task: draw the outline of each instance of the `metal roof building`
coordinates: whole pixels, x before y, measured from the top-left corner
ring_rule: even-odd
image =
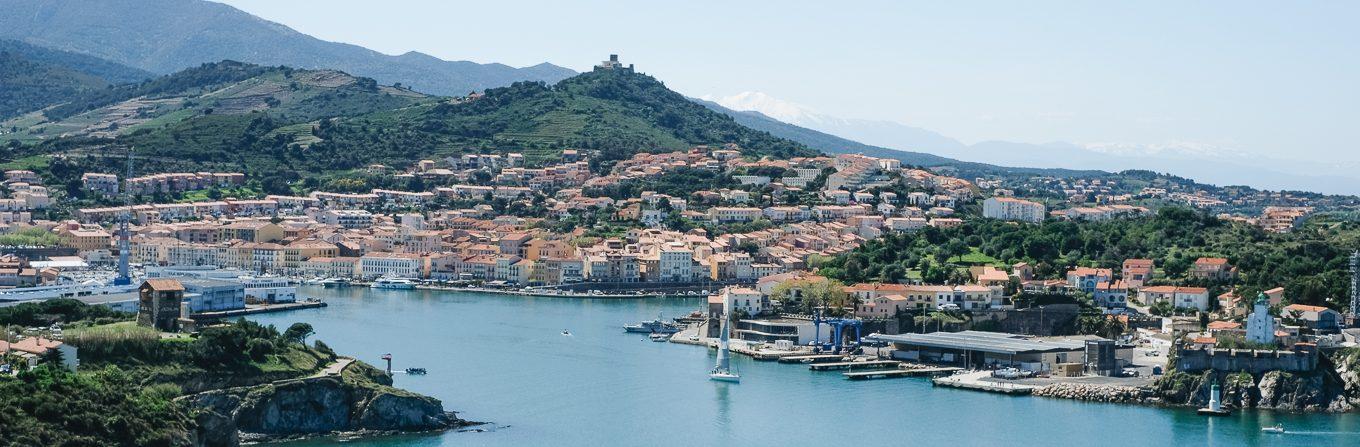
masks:
[[[921,334],[874,335],[878,339],[890,342],[931,348],[964,350],[1006,355],[1012,355],[1030,353],[1061,352],[1085,349],[1084,340],[1036,340],[1021,335],[978,331],[963,331],[961,332],[937,332]]]
[[[871,338],[892,344],[892,358],[938,364],[956,365],[967,369],[1012,366],[1033,371],[1048,371],[1063,363],[1086,363],[1087,339],[1038,339],[1014,334],[974,331],[957,332],[938,332],[923,334],[875,335]]]

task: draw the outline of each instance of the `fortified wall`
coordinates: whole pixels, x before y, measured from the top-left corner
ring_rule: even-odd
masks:
[[[1188,372],[1211,370],[1223,372],[1237,372],[1244,371],[1254,374],[1258,374],[1276,370],[1292,372],[1302,372],[1315,370],[1318,362],[1318,354],[1316,349],[1298,348],[1288,351],[1181,348],[1178,352],[1177,370]]]

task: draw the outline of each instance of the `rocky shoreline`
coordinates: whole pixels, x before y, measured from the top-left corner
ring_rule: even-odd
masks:
[[[437,432],[480,424],[458,418],[455,412],[445,410],[438,399],[393,388],[390,377],[374,367],[355,361],[338,374],[280,381],[261,385],[207,391],[179,398],[190,410],[198,426],[194,436],[194,445],[208,447],[230,447],[243,444],[285,441],[324,437],[354,437]]]

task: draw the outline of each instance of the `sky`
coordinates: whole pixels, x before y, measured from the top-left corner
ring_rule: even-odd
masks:
[[[1196,1],[1096,2],[708,1],[490,1],[224,0],[237,8],[323,39],[356,44],[389,54],[419,51],[442,58],[525,66],[547,61],[583,72],[612,52],[681,93],[695,97],[757,91],[836,117],[893,121],[933,130],[968,143],[996,140],[1036,143],[1063,142],[1103,145],[1174,145],[1241,152],[1268,158],[1322,162],[1360,163],[1360,31],[1360,2]]]

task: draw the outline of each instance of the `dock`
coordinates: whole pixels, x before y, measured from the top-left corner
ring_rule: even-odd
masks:
[[[870,371],[848,372],[843,373],[844,377],[849,380],[863,380],[889,378],[934,376],[938,375],[951,373],[961,370],[961,368],[951,367],[926,367],[924,368],[904,368]]]
[[[783,357],[779,359],[779,363],[826,363],[839,361],[845,358],[845,356],[836,354],[820,354],[816,355],[799,355]]]
[[[253,305],[249,304],[243,309],[237,309],[221,311],[207,312],[192,314],[191,318],[198,321],[212,320],[264,313],[280,312],[284,311],[327,307],[327,303],[320,301],[303,301],[301,302]]]
[[[748,345],[734,343],[730,345],[730,352],[746,355],[756,360],[763,361],[776,361],[786,357],[802,355],[805,353],[801,351],[762,350],[757,350],[751,349]]]
[[[878,360],[874,361],[848,362],[820,363],[809,364],[809,368],[814,371],[844,370],[866,368],[896,368],[903,363],[895,360]]]
[[[983,372],[956,375],[947,377],[934,378],[931,382],[936,386],[940,386],[989,392],[1011,395],[1030,395],[1037,386],[1012,383],[980,380],[985,377],[989,377],[990,372]]]

